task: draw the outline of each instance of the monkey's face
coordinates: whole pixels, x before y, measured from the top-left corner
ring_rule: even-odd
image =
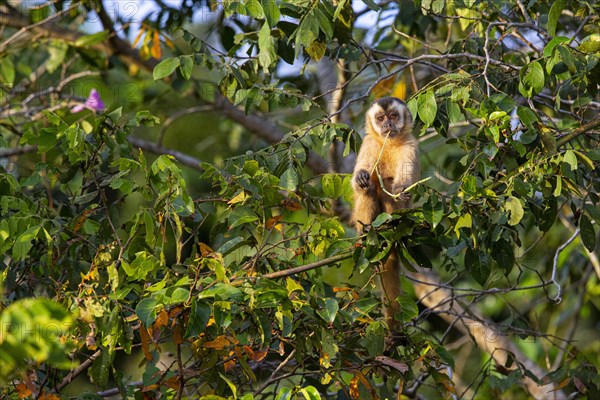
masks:
[[[410,133],[412,125],[412,118],[408,109],[404,102],[399,99],[392,97],[385,97],[375,101],[369,109],[366,116],[367,122],[367,131],[371,128],[375,133],[383,137],[389,135],[389,137],[399,137]]]

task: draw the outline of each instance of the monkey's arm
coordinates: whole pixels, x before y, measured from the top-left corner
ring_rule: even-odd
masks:
[[[416,140],[412,140],[406,144],[396,153],[396,169],[392,186],[392,194],[403,194],[398,200],[406,200],[410,199],[410,193],[403,193],[403,190],[419,180],[420,174],[420,165],[418,153],[418,143]]]
[[[352,183],[355,191],[373,188],[374,184],[371,180],[371,174],[380,149],[376,140],[374,140],[368,135],[363,141],[361,148],[357,156]]]

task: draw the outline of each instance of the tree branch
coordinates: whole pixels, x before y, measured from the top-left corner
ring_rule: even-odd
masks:
[[[261,138],[271,144],[278,143],[284,138],[284,133],[274,124],[270,121],[252,114],[249,115],[229,102],[223,95],[217,91],[214,106],[215,111],[219,111],[229,119],[240,124],[250,132]],[[308,155],[307,165],[317,174],[325,173],[328,170],[326,161],[314,152],[310,151]]]
[[[473,338],[480,349],[491,355],[495,362],[505,367],[511,353],[517,362],[521,364],[537,377],[543,377],[548,373],[530,360],[519,348],[496,328],[492,322],[488,322],[475,310],[468,310],[456,301],[447,301],[453,297],[451,290],[441,287],[439,283],[439,277],[432,273],[407,273],[407,276],[424,283],[414,285],[416,294],[422,304],[429,309],[436,310],[443,319],[465,335]],[[536,399],[546,399],[549,391],[555,389],[552,383],[541,386],[529,377],[523,376],[523,383],[530,395]],[[463,319],[456,316],[471,315],[481,322],[468,325]],[[558,398],[565,398],[564,393],[556,391]]]
[[[4,148],[0,149],[0,158],[9,158],[9,157],[21,155],[37,151],[37,146],[35,145],[27,145],[22,147],[16,148]]]
[[[596,117],[586,124],[581,126],[573,131],[567,134],[558,140],[557,141],[557,147],[561,147],[563,146],[572,140],[585,133],[599,126],[600,126],[600,117],[596,115]]]
[[[164,154],[173,156],[177,161],[184,165],[199,171],[204,171],[202,167],[200,166],[201,160],[196,158],[172,149],[167,148],[155,143],[144,140],[130,135],[126,138],[133,146],[141,149],[147,151],[160,155]]]
[[[70,383],[78,376],[90,367],[96,358],[98,358],[101,354],[102,350],[98,349],[95,353],[92,354],[89,358],[79,365],[76,369],[72,371],[53,389],[57,392],[59,392]]]

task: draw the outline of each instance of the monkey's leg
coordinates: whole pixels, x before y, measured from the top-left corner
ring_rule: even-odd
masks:
[[[372,222],[379,213],[379,205],[376,196],[376,191],[374,187],[355,192],[354,202],[353,219],[356,228],[359,233],[363,233],[365,226],[371,224]]]
[[[382,268],[380,275],[381,289],[381,297],[383,305],[384,315],[389,328],[393,332],[399,330],[400,326],[400,322],[395,319],[395,315],[401,311],[400,305],[396,299],[401,295],[400,274],[400,266],[398,257],[394,251],[392,251]]]

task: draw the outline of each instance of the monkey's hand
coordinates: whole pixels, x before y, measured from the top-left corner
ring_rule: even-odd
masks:
[[[406,192],[405,193],[406,186],[402,185],[395,184],[392,189],[393,189],[392,193],[393,193],[398,197],[395,197],[395,201],[409,201],[412,197],[410,193]]]
[[[354,178],[359,187],[363,189],[367,189],[370,187],[371,183],[370,175],[368,171],[364,170],[361,170],[356,173]]]

